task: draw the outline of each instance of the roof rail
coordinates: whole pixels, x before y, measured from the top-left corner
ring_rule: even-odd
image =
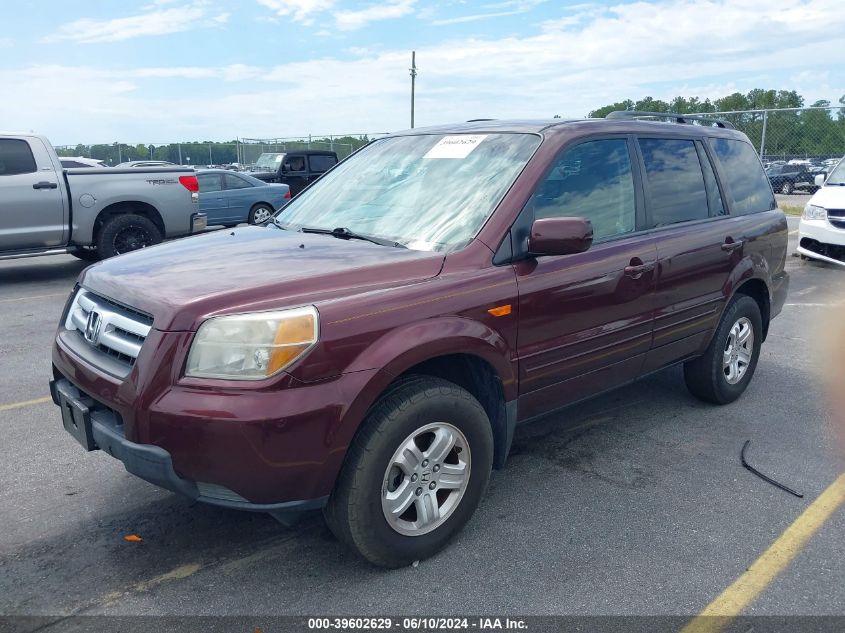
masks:
[[[605,119],[633,119],[649,117],[668,119],[674,119],[674,123],[687,124],[693,121],[700,121],[706,123],[715,124],[718,128],[735,129],[735,126],[729,121],[705,115],[684,114],[665,112],[626,111],[613,111],[606,115]]]
[[[497,119],[489,118],[477,118],[475,119],[471,119],[466,121],[467,123],[472,122],[476,122],[493,121]]]

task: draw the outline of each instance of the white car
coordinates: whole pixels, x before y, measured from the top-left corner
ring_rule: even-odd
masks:
[[[816,176],[816,185],[821,187],[806,204],[799,225],[799,244],[798,251],[802,256],[838,265],[845,266],[845,158],[843,158],[826,179],[823,173]]]

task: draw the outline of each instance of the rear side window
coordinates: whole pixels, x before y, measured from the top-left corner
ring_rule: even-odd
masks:
[[[649,195],[651,226],[664,226],[689,221],[709,218],[709,209],[704,179],[695,144],[692,140],[678,139],[640,139],[639,143],[643,156],[646,174],[646,184]]]
[[[712,138],[708,140],[722,167],[722,171],[734,203],[732,214],[743,215],[775,209],[776,205],[770,184],[762,169],[757,153],[749,143],[736,140]]]
[[[0,176],[9,175],[32,173],[37,171],[35,160],[30,148],[26,141],[18,139],[0,139]]]
[[[337,162],[333,156],[323,155],[310,155],[309,160],[311,171],[321,173],[326,171],[335,165]]]
[[[535,193],[535,218],[566,217],[584,217],[592,222],[595,240],[599,240],[635,231],[636,222],[634,184],[629,150],[626,139],[608,139],[585,142],[565,151]]]
[[[219,174],[201,174],[197,177],[199,185],[199,189],[201,193],[213,192],[222,190],[222,182]]]

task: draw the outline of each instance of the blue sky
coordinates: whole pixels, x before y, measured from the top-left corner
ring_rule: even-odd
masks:
[[[0,41],[0,128],[44,132],[57,144],[121,141],[136,143],[392,131],[408,127],[410,50],[418,50],[417,125],[485,117],[585,116],[591,109],[625,98],[689,96],[716,97],[757,87],[798,90],[809,100],[836,100],[845,93],[845,15],[841,0],[654,0],[599,2],[536,0],[237,0],[142,0],[138,3],[107,1],[24,0],[6,6]]]

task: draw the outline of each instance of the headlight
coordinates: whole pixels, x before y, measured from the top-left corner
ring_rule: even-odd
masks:
[[[240,380],[260,380],[276,374],[304,355],[317,342],[319,316],[315,307],[310,307],[272,312],[253,313],[211,318],[201,325],[191,346],[187,361],[186,376],[195,377]]]
[[[808,220],[823,220],[827,219],[827,211],[825,208],[821,207],[815,205],[807,204],[804,209],[802,216],[803,219]]]

